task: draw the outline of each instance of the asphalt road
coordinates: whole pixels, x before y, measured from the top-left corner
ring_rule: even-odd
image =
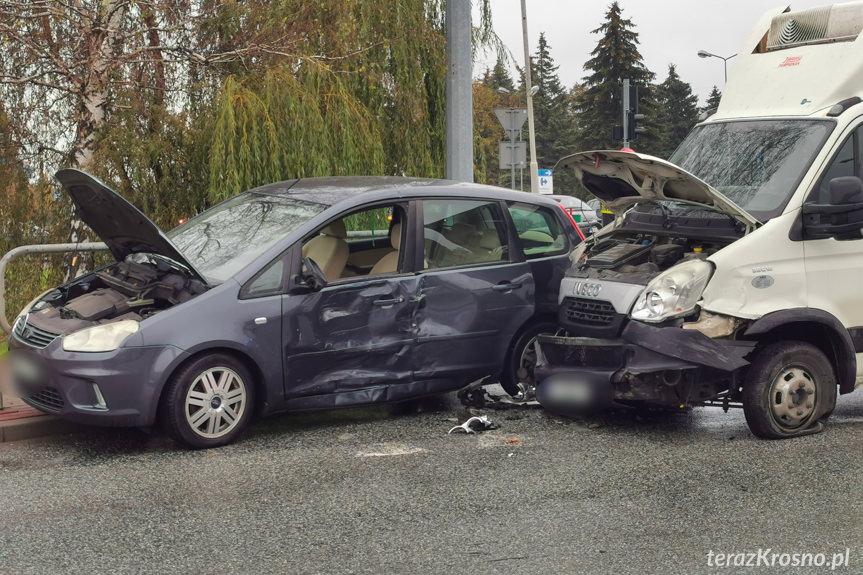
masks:
[[[276,418],[257,423],[237,445],[195,453],[177,449],[166,437],[129,430],[87,430],[76,435],[0,445],[0,573],[316,573],[589,574],[800,573],[829,572],[833,554],[847,552],[851,565],[836,568],[836,573],[863,573],[863,506],[860,499],[863,471],[863,390],[841,400],[824,434],[785,441],[759,441],[749,434],[742,412],[711,408],[667,416],[613,414],[582,421],[563,420],[535,408],[487,411],[500,428],[471,436],[446,434],[455,413],[447,408],[389,416],[384,408]],[[826,567],[709,567],[708,552],[756,553],[759,549],[780,553],[825,553]]]

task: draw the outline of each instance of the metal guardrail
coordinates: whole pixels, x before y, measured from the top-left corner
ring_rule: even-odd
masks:
[[[5,282],[5,274],[8,264],[16,257],[23,255],[45,253],[90,252],[106,250],[107,246],[104,243],[98,242],[74,244],[76,243],[33,245],[22,246],[12,249],[0,258],[0,329],[8,335],[10,335],[12,329],[6,317]]]

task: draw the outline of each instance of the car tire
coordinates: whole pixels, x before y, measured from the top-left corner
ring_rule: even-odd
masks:
[[[255,390],[251,375],[243,363],[234,357],[220,353],[212,353],[197,358],[180,368],[172,377],[163,396],[161,408],[162,423],[167,432],[180,444],[195,449],[218,447],[233,442],[249,423],[252,417],[255,395]]]
[[[837,384],[833,366],[823,352],[811,344],[794,341],[774,343],[769,345],[759,352],[749,369],[743,384],[743,404],[746,421],[751,431],[758,437],[769,439],[780,439],[821,431],[822,423],[834,409],[837,395]]]
[[[539,334],[555,334],[560,328],[556,323],[549,321],[539,321],[529,325],[519,333],[510,349],[505,361],[500,383],[504,390],[513,397],[518,396],[524,389],[529,390],[535,387],[536,383],[533,378],[533,368],[536,360],[534,345]]]

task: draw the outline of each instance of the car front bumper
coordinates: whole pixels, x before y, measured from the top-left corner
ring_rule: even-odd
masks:
[[[712,339],[697,331],[668,326],[656,327],[629,320],[618,339],[604,339],[539,335],[540,360],[536,370],[537,399],[544,407],[561,412],[592,411],[614,404],[646,404],[677,407],[702,403],[713,399],[730,389],[734,372],[748,365],[745,357],[752,349],[755,343]]]
[[[9,357],[14,384],[17,392],[25,403],[42,411],[68,420],[86,424],[123,427],[131,426],[146,427],[154,424],[160,395],[166,377],[186,354],[181,350],[172,346],[130,347],[104,353],[77,353],[64,351],[58,341],[41,350],[34,350],[18,343],[13,336],[10,340]]]

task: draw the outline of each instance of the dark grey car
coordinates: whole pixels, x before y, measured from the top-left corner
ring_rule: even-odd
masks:
[[[83,172],[65,169],[57,174],[85,222],[107,243],[117,262],[52,290],[33,301],[16,319],[10,343],[27,404],[84,423],[118,426],[151,426],[160,421],[178,441],[195,448],[227,444],[241,432],[253,415],[397,401],[457,389],[481,378],[498,378],[512,394],[532,383],[532,343],[539,332],[555,330],[558,287],[579,236],[558,203],[535,195],[465,183],[391,177],[301,179],[262,186],[217,205],[166,234],[103,183]]]

